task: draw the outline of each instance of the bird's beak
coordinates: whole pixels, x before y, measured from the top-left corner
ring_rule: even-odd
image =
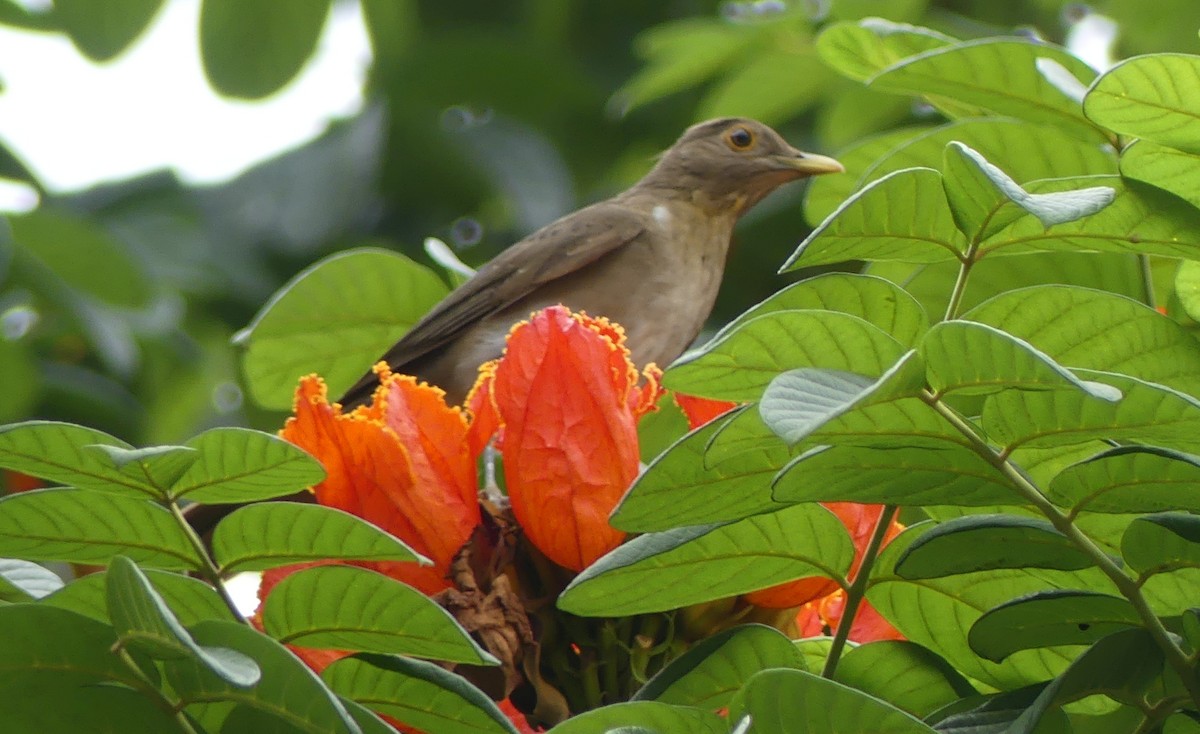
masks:
[[[841,173],[845,171],[844,166],[833,158],[817,154],[795,151],[795,153],[775,156],[781,167],[799,172],[804,175],[816,175],[830,173]]]

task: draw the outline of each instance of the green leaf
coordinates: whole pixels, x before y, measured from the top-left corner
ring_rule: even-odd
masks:
[[[1121,540],[1122,554],[1129,567],[1143,575],[1166,572],[1183,567],[1200,567],[1200,516],[1172,512],[1144,516],[1136,519],[1130,524]]]
[[[0,605],[0,649],[5,650],[0,660],[0,718],[8,732],[68,732],[101,731],[153,734],[177,730],[171,717],[163,714],[143,695],[134,693],[129,689],[145,686],[147,682],[110,651],[116,639],[112,627],[65,610],[30,604]]]
[[[311,266],[283,287],[262,309],[241,338],[247,347],[243,368],[253,397],[267,408],[290,409],[298,378],[314,372],[323,376],[332,394],[338,394],[359,378],[373,362],[448,292],[435,273],[399,254],[383,250],[365,248],[336,254]]]
[[[770,498],[770,479],[788,460],[791,451],[768,431],[769,442],[763,441],[755,450],[740,455],[737,459],[708,466],[705,462],[705,453],[711,439],[733,416],[718,419],[690,433],[652,461],[638,477],[614,510],[609,520],[613,527],[630,532],[652,532],[678,527],[737,519],[783,506]]]
[[[916,352],[909,350],[876,380],[855,373],[823,369],[799,369],[784,373],[770,383],[759,405],[760,415],[767,426],[789,444],[797,443],[835,419],[855,409],[917,394],[924,386],[924,368]]]
[[[1046,520],[999,514],[967,515],[941,524],[921,536],[900,555],[893,571],[904,579],[922,579],[970,572],[1009,568],[1047,568],[1065,570],[1079,570],[1094,565],[1091,558]]]
[[[1056,62],[1083,84],[1090,83],[1096,74],[1091,68],[1062,48],[1044,43],[1008,38],[994,38],[967,41],[934,49],[900,61],[868,79],[866,83],[876,90],[947,97],[952,100],[1035,123],[1057,127],[1083,140],[1098,142],[1105,140],[1104,134],[1085,118],[1080,104],[1047,79],[1038,68],[1039,59],[1048,59]]]
[[[932,715],[937,730],[949,734],[973,734],[978,731],[1003,731],[1020,717],[1046,687],[1047,683],[1040,683],[994,694],[973,696],[950,705]],[[1071,734],[1070,722],[1062,711],[1052,711],[1041,723],[1037,734]]]
[[[0,499],[0,554],[34,560],[106,564],[113,555],[123,554],[141,563],[168,569],[195,569],[200,567],[200,560],[184,532],[165,508],[147,501],[69,488],[52,488],[25,492]]]
[[[801,668],[810,672],[820,670],[827,660],[832,647],[833,638],[829,636],[820,636],[795,640],[792,642],[801,656],[802,664]]]
[[[331,5],[331,0],[291,0],[287,13],[280,13],[278,6],[269,0],[203,0],[200,19],[200,50],[206,76],[213,87],[223,95],[247,99],[265,97],[282,88],[296,76],[314,52]]]
[[[715,338],[703,347],[678,359],[666,374],[664,383],[672,390],[723,400],[744,401],[757,399],[775,376],[788,370],[805,367],[850,371],[866,374],[881,374],[905,351],[901,344],[878,327],[856,316],[831,311],[789,310],[776,311],[752,318]]]
[[[264,630],[279,641],[306,647],[407,655],[476,665],[499,664],[496,660],[479,646],[448,612],[416,589],[367,569],[348,566],[331,565],[300,570],[283,578],[271,591],[264,602],[261,614]]]
[[[752,403],[737,408],[730,412],[727,420],[721,422],[704,447],[701,464],[707,469],[714,469],[728,465],[738,465],[745,461],[752,460],[762,452],[767,452],[775,462],[776,469],[780,468],[796,454],[764,422],[757,407]]]
[[[973,148],[986,158],[999,164],[1016,181],[1023,184],[1036,180],[1067,176],[1117,173],[1117,160],[1111,148],[1082,141],[1052,127],[1041,126],[1006,118],[961,119],[933,128],[908,128],[869,138],[837,152],[837,158],[846,168],[848,174],[813,178],[806,188],[805,215],[808,222],[819,222],[864,185],[887,174],[913,167],[938,168],[944,164],[945,148],[949,142],[958,141]]]
[[[1046,251],[1110,252],[1157,255],[1189,259],[1200,259],[1200,219],[1195,216],[1195,208],[1174,196],[1136,182],[1125,181],[1118,176],[1094,175],[1069,177],[1028,182],[1024,188],[1037,194],[1068,191],[1084,187],[1104,186],[1114,190],[1115,196],[1110,204],[1093,215],[1074,221],[1047,227],[1033,215],[1023,215],[983,242],[978,251],[980,258],[998,253],[1009,255]]]
[[[910,506],[936,505],[979,506],[1000,504],[1015,501],[1014,489],[995,468],[970,449],[953,444],[945,444],[939,448],[898,446],[891,448],[849,446],[817,447],[803,453],[783,468],[775,478],[773,496],[777,502],[849,502],[895,504]]]
[[[1187,315],[1194,320],[1200,320],[1200,262],[1186,261],[1180,264],[1175,283],[1175,291]]]
[[[91,222],[52,208],[42,207],[25,215],[9,215],[8,220],[19,254],[27,255],[72,288],[110,305],[126,308],[138,308],[148,304],[153,293],[151,285],[139,262],[130,255],[123,245]]]
[[[188,658],[203,666],[234,687],[248,688],[259,682],[262,673],[253,660],[235,651],[222,648],[206,649],[197,645],[161,597],[133,562],[122,556],[117,556],[110,562],[106,577],[106,595],[109,614],[121,645],[161,660]]]
[[[105,3],[103,7],[89,0],[56,0],[53,7],[53,18],[67,33],[77,48],[92,61],[101,62],[107,61],[118,55],[143,32],[157,13],[163,0],[120,0]]]
[[[930,168],[906,168],[888,174],[870,183],[847,199],[813,230],[781,268],[781,272],[818,265],[844,262],[850,260],[897,260],[920,263],[931,263],[959,258],[966,248],[966,240],[957,227],[943,188],[941,173]]]
[[[617,616],[667,610],[747,592],[807,576],[820,575],[832,578],[845,575],[855,551],[843,524],[834,514],[817,504],[803,504],[721,525],[689,527],[642,535],[627,542],[602,557],[576,577],[557,599],[561,610],[583,616]]]
[[[269,713],[291,725],[287,731],[298,731],[313,734],[359,734],[359,729],[344,707],[309,667],[279,643],[244,624],[220,621],[203,621],[190,629],[192,636],[197,643],[210,648],[218,647],[233,650],[254,660],[263,672],[259,684],[249,689],[233,686],[190,658],[165,661],[163,665],[168,680],[188,712],[213,702],[230,702]]]
[[[810,446],[825,444],[889,448],[895,448],[898,438],[907,445],[934,448],[946,448],[947,444],[968,445],[968,440],[919,397],[901,397],[858,406],[826,423],[808,437],[805,443]]]
[[[1049,646],[1089,644],[1119,630],[1140,625],[1140,619],[1132,604],[1124,598],[1089,591],[1051,590],[1036,593],[1010,601],[990,609],[971,625],[968,637],[970,647],[987,660],[999,661],[1019,650]]]
[[[175,717],[147,695],[122,685],[74,685],[50,675],[22,675],[10,677],[0,676],[3,688],[0,698],[0,717],[7,731],[46,734],[72,734],[76,732],[119,732],[123,734],[158,734],[182,732]]]
[[[473,733],[517,734],[517,730],[491,699],[459,676],[428,662],[394,656],[361,654],[335,661],[322,672],[322,679],[337,693],[408,725],[422,730]]]
[[[136,672],[125,666],[110,650],[116,639],[111,627],[70,611],[33,604],[0,605],[0,641],[4,650],[0,663],[0,677],[7,681],[21,675],[53,673],[61,675],[63,682],[77,686],[106,681],[135,685],[140,683]]]
[[[1176,195],[1193,205],[1200,207],[1200,155],[1142,140],[1123,149],[1120,161],[1120,171],[1125,177],[1147,183]]]
[[[633,700],[653,701],[712,710],[726,706],[747,679],[756,672],[770,668],[804,668],[800,653],[790,639],[773,628],[756,623],[729,628],[708,637],[693,646],[653,677],[634,695]]]
[[[946,146],[942,168],[944,190],[958,229],[972,242],[981,241],[1023,215],[1023,210],[1016,207],[1005,207],[1001,205],[1013,199],[1008,192],[1026,193],[1012,179],[987,161],[983,156],[961,142],[953,141]]]
[[[1057,285],[1050,285],[1010,290],[987,301],[964,315],[964,319],[988,324],[1026,341],[1059,363],[1070,366],[1118,372],[1192,393],[1200,392],[1200,342],[1178,323],[1133,299],[1100,290]]]
[[[126,449],[118,446],[99,445],[84,447],[102,453],[119,473],[134,482],[139,482],[154,490],[151,496],[155,498],[166,498],[166,490],[201,457],[194,449],[184,446],[156,446],[137,449]]]
[[[632,701],[607,705],[580,713],[553,727],[554,734],[593,734],[600,731],[609,734],[632,734],[668,732],[685,732],[697,734],[727,734],[728,726],[725,720],[712,711],[683,706],[676,706],[654,701]]]
[[[1084,101],[1084,110],[1090,119],[1114,131],[1194,153],[1200,153],[1200,81],[1200,57],[1186,54],[1159,53],[1127,59],[1110,69],[1092,84]]]
[[[895,561],[911,543],[933,527],[933,523],[919,523],[908,528],[884,548],[873,571],[867,597],[873,607],[911,641],[929,649],[943,658],[955,669],[970,680],[994,689],[1008,690],[1051,679],[1066,668],[1075,655],[1073,648],[1041,648],[1017,652],[998,664],[979,657],[967,643],[967,630],[985,611],[1019,596],[1045,590],[1049,579],[1056,579],[1059,584],[1078,582],[1078,574],[1099,572],[1064,572],[1029,569],[1001,569],[927,579],[917,583],[903,579],[894,573]],[[1096,583],[1104,584],[1102,576]]]
[[[857,317],[877,327],[904,346],[913,346],[929,326],[928,317],[922,308],[907,292],[890,281],[872,276],[841,272],[823,274],[791,284],[749,309],[723,328],[710,341],[715,342],[730,333],[737,331],[747,322],[770,313],[801,310],[832,311]]]
[[[375,713],[358,703],[342,697],[338,697],[340,702],[361,729],[363,734],[394,734],[395,730],[392,726],[385,722]]]
[[[338,509],[318,505],[279,502],[248,505],[236,510],[218,524],[211,537],[213,554],[224,574],[246,571],[259,571],[284,565],[327,559],[366,561],[412,561],[428,565],[432,562],[418,554],[400,540],[362,519]]]
[[[932,712],[961,698],[977,693],[968,681],[942,658],[926,648],[906,640],[884,640],[871,642],[851,648],[844,655],[838,664],[835,677],[836,681],[873,696],[918,717],[926,718]]]
[[[882,18],[868,18],[855,22],[842,22],[828,25],[817,38],[816,49],[822,60],[844,75],[857,81],[864,81],[901,60],[921,53],[953,44],[956,39],[927,28],[889,21]]]
[[[1099,692],[1118,701],[1139,705],[1143,690],[1161,673],[1163,665],[1162,652],[1146,629],[1135,628],[1117,631],[1094,644],[1074,661],[1071,666],[1044,688],[1035,701],[1006,731],[1015,734],[1032,734],[1040,729],[1036,727],[1049,709]]]
[[[934,730],[911,715],[887,703],[848,686],[799,670],[775,669],[760,672],[750,678],[730,707],[730,720],[736,722],[748,715],[752,720],[754,734],[826,734],[833,731],[860,734],[932,734]]]
[[[208,430],[188,441],[186,445],[199,452],[200,458],[172,487],[172,496],[202,503],[242,503],[283,496],[317,484],[325,478],[325,471],[317,461],[302,449],[276,436],[243,428],[223,427]]]
[[[23,602],[39,600],[64,587],[62,579],[55,573],[35,563],[18,559],[0,558],[0,602]]]
[[[1188,452],[1200,452],[1200,401],[1175,390],[1124,375],[1088,370],[1074,370],[1079,376],[1113,386],[1122,392],[1123,398],[1115,403],[1097,400],[1076,391],[1026,391],[1010,390],[988,397],[983,408],[982,425],[988,436],[1010,450],[1020,446],[1045,447],[1085,443],[1098,439],[1138,441]]]
[[[1115,197],[1115,189],[1102,186],[1044,194],[1030,194],[1007,174],[970,147],[956,141],[947,146],[946,175],[954,178],[945,182],[947,196],[961,231],[968,236],[982,240],[1004,228],[1019,216],[1010,209],[1002,216],[1001,198],[1009,200],[1025,211],[1033,215],[1046,227],[1069,222],[1094,214],[1109,205]]]
[[[158,490],[143,479],[124,474],[106,456],[95,449],[99,444],[124,449],[132,448],[128,444],[101,431],[72,424],[47,421],[28,421],[0,427],[0,466],[42,478],[48,481],[136,497],[158,496]]]
[[[180,574],[153,569],[141,569],[143,573],[180,622],[185,628],[205,620],[217,620],[236,621],[231,611],[212,587],[205,582]],[[106,623],[110,621],[107,605],[106,572],[97,572],[74,580],[61,589],[42,599],[41,604],[69,610]]]
[[[1029,287],[1051,284],[1080,286],[1135,298],[1145,297],[1145,286],[1137,256],[1129,254],[1074,252],[1034,252],[1020,257],[990,257],[976,262],[970,273],[969,284],[961,300],[961,308],[965,311],[999,295]],[[906,290],[921,303],[928,313],[943,312],[958,275],[960,265],[957,261],[923,265],[894,262],[873,262],[866,267],[868,272],[896,283],[903,283]],[[1016,328],[1003,329],[1028,341],[1062,362],[1053,352]],[[987,321],[969,316],[958,317],[976,321]]]
[[[1060,506],[1071,507],[1073,512],[1082,511],[1108,513],[1153,512],[1168,510],[1200,511],[1200,498],[1189,491],[1200,483],[1200,458],[1193,455],[1156,447],[1126,446],[1108,450],[1066,468],[1054,478],[1046,489],[1047,497]]]
[[[969,395],[988,394],[1011,388],[1022,390],[1078,390],[1098,400],[1113,402],[1120,399],[1122,393],[1108,385],[1083,381],[1027,342],[988,325],[967,321],[945,321],[932,327],[918,347],[927,367],[930,387],[941,396],[952,391]]]

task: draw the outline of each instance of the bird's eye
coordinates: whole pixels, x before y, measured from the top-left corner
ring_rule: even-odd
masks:
[[[755,140],[754,134],[749,130],[743,127],[737,127],[730,131],[726,135],[726,140],[730,147],[736,150],[745,150],[749,148],[754,144]]]

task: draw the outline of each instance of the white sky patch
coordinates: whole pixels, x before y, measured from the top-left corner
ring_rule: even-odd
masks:
[[[295,80],[280,92],[261,102],[247,103],[223,99],[210,89],[204,77],[198,49],[199,0],[169,0],[136,44],[114,60],[100,67],[91,63],[63,35],[26,32],[0,26],[0,137],[52,191],[69,191],[166,167],[173,168],[188,183],[211,183],[225,180],[266,159],[305,142],[321,133],[332,119],[353,115],[362,108],[363,80],[372,58],[358,3],[336,3],[315,54]]]

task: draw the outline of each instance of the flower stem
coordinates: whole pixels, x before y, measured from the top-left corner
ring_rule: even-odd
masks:
[[[1074,524],[1073,519],[1056,508],[1032,482],[1009,461],[1006,454],[998,452],[976,433],[968,422],[931,392],[924,391],[920,397],[963,435],[978,454],[997,469],[1026,501],[1033,505],[1062,533],[1091,558],[1093,562],[1110,580],[1117,589],[1134,607],[1147,630],[1164,653],[1168,662],[1179,676],[1192,701],[1200,708],[1200,682],[1190,664],[1187,654],[1175,643],[1157,615],[1151,609],[1136,580],[1125,573],[1096,543]]]
[[[898,510],[897,505],[885,505],[882,511],[864,553],[857,574],[847,590],[845,606],[821,674],[825,678],[832,678],[848,639],[851,628],[865,594],[871,570],[883,544],[883,540]]]

